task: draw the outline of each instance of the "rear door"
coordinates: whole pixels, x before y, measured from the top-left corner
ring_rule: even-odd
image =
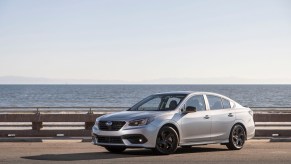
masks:
[[[220,140],[225,140],[229,138],[229,134],[233,124],[234,124],[235,118],[235,114],[231,108],[230,103],[230,101],[219,96],[211,95],[207,95],[207,99],[209,103],[209,106],[211,114],[210,114],[212,119],[211,128],[211,140],[215,140],[213,141]]]

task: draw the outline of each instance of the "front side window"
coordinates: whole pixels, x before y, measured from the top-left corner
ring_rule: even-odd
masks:
[[[211,95],[207,95],[207,97],[211,111],[212,110],[224,109],[223,108],[221,100],[221,97]]]
[[[195,107],[196,109],[196,111],[204,111],[206,110],[205,105],[204,97],[201,95],[197,95],[193,96],[189,99],[188,99],[186,103],[186,107],[191,106],[191,107]]]
[[[181,100],[180,98],[174,97],[170,97],[167,102],[166,106],[166,110],[167,108],[171,108],[172,105],[173,107],[173,103],[175,106],[176,103],[179,104]]]
[[[153,95],[146,98],[129,109],[129,111],[162,111],[173,110],[177,108],[177,107],[187,95],[185,94],[162,94],[160,95]]]

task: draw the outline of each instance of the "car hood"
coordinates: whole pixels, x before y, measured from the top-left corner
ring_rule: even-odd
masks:
[[[108,114],[101,116],[100,120],[103,121],[113,121],[122,120],[127,121],[135,119],[145,118],[152,117],[156,117],[170,112],[168,111],[121,111],[123,112],[119,112]]]

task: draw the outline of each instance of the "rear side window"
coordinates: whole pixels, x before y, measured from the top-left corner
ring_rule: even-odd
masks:
[[[221,101],[221,97],[211,95],[207,95],[207,97],[209,104],[211,110],[223,109],[222,103]]]
[[[230,101],[227,100],[222,98],[223,107],[224,109],[228,109],[231,108]]]

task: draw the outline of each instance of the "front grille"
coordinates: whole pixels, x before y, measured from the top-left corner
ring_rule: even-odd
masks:
[[[98,141],[98,143],[111,143],[120,144],[124,144],[121,137],[111,136],[98,136],[96,137]]]
[[[105,122],[109,122],[107,121],[99,121],[99,122],[98,126],[100,130],[107,131],[117,131],[121,129],[125,124],[127,122],[123,121],[111,121],[112,123],[113,124],[109,126],[105,124],[107,123]]]

